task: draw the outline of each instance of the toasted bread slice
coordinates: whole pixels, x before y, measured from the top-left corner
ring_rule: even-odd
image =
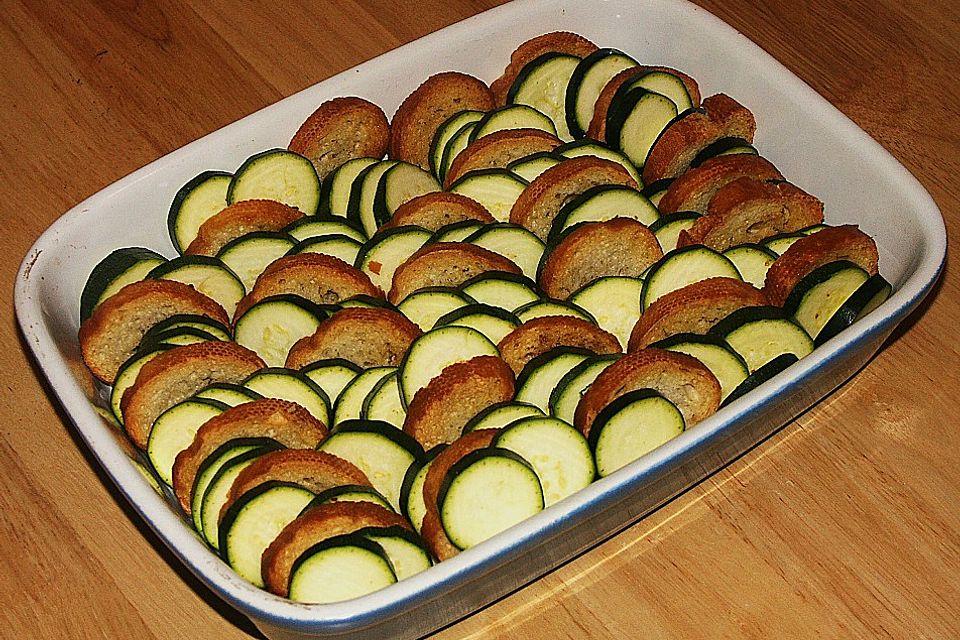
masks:
[[[382,298],[383,294],[370,280],[367,274],[336,257],[317,253],[304,253],[279,258],[269,265],[258,278],[252,290],[238,304],[234,318],[239,318],[249,308],[264,298],[284,294],[294,294],[318,304],[333,304],[360,295]]]
[[[329,538],[355,532],[368,527],[399,527],[412,530],[408,521],[402,516],[371,502],[345,502],[323,504],[312,507],[286,526],[263,553],[261,566],[263,579],[267,590],[281,597],[288,597],[290,574],[296,561],[313,546]]]
[[[146,332],[157,323],[177,314],[193,314],[207,316],[229,327],[230,321],[229,317],[220,305],[190,286],[176,281],[160,279],[149,279],[128,284],[99,305],[79,328],[79,342],[84,362],[95,377],[108,384],[112,384],[120,366],[133,355]]]
[[[457,286],[477,275],[491,271],[500,271],[521,274],[520,268],[508,258],[478,246],[467,243],[453,242],[438,242],[427,245],[416,252],[396,269],[394,274],[391,289],[388,296],[389,302],[396,304],[415,291],[426,287],[439,286]]]
[[[316,494],[331,488],[346,485],[372,486],[366,474],[352,463],[330,453],[311,449],[282,449],[262,455],[241,471],[229,489],[226,500],[221,508],[220,518],[238,498],[248,491],[266,482],[279,481],[296,484]]]
[[[257,231],[279,231],[289,224],[303,217],[303,213],[295,208],[273,200],[255,199],[234,203],[208,219],[200,226],[197,236],[183,252],[187,255],[196,255],[215,256],[229,242],[246,234]]]
[[[706,334],[711,327],[734,311],[746,307],[768,305],[767,297],[751,284],[733,278],[715,277],[696,282],[666,294],[655,300],[639,319],[632,332],[628,345],[628,352],[637,351],[668,337],[681,333]]]
[[[173,468],[173,489],[184,512],[190,515],[192,496],[196,475],[203,461],[221,446],[230,441],[245,438],[269,438],[290,449],[314,449],[327,435],[329,429],[306,409],[295,403],[278,399],[265,398],[233,407],[210,419],[200,427],[191,445],[177,456]]]
[[[403,430],[423,445],[424,449],[428,450],[439,444],[452,442],[461,436],[465,424],[481,410],[493,404],[510,400],[514,395],[514,373],[504,360],[495,356],[480,356],[448,366],[436,377],[416,393],[408,408]]]
[[[751,178],[763,181],[776,181],[783,180],[782,174],[767,160],[759,155],[749,154],[732,154],[717,156],[709,159],[699,166],[688,170],[673,181],[657,205],[662,215],[682,211],[693,211],[705,215],[710,200],[722,187],[740,178]]]
[[[678,247],[701,243],[720,252],[740,244],[758,243],[767,238],[780,233],[796,231],[823,222],[823,202],[789,183],[781,181],[764,181],[751,178],[738,178],[719,189],[709,202],[707,215],[699,217],[688,230],[681,231],[678,241]]]
[[[853,224],[833,227],[827,227],[795,242],[772,264],[768,270],[763,290],[772,305],[782,306],[797,283],[815,269],[830,262],[841,260],[847,260],[861,267],[871,275],[878,273],[879,254],[875,241]]]
[[[755,119],[751,111],[732,98],[724,94],[716,94],[703,100],[702,109],[692,110],[672,122],[661,134],[651,149],[644,165],[642,178],[647,185],[659,180],[677,177],[687,170],[700,151],[721,138],[733,137],[752,142],[756,127]]]
[[[559,138],[545,131],[529,128],[502,130],[482,137],[472,142],[456,156],[444,179],[444,188],[448,188],[462,176],[472,170],[491,168],[506,168],[510,162],[536,153],[551,151],[563,143]]]
[[[390,138],[390,126],[382,109],[374,103],[358,97],[337,97],[323,103],[304,121],[288,145],[288,150],[307,157],[313,164],[321,180],[338,167],[349,160],[362,157],[381,158],[386,153]]]
[[[390,157],[417,165],[429,172],[429,149],[436,131],[443,122],[456,113],[466,110],[489,111],[495,106],[493,96],[486,84],[473,76],[458,72],[444,72],[432,76],[425,81],[405,99],[395,113],[391,127]]]
[[[721,387],[716,378],[707,367],[695,358],[686,354],[659,349],[647,348],[626,355],[605,369],[596,379],[581,399],[577,407],[574,420],[575,426],[588,436],[594,420],[600,411],[618,397],[630,391],[647,388],[655,390],[676,406],[682,412],[687,429],[716,412],[721,400]]]
[[[565,299],[585,285],[603,276],[625,276],[638,277],[651,265],[664,255],[655,235],[643,224],[632,219],[618,217],[604,222],[585,223],[577,226],[560,241],[546,257],[540,273],[540,287],[552,298]]]
[[[603,184],[625,185],[637,189],[637,184],[622,165],[612,161],[592,156],[582,156],[565,160],[543,172],[526,187],[516,201],[510,212],[510,222],[521,225],[533,232],[542,240],[546,241],[552,224],[563,205],[574,197],[593,187]]]
[[[341,358],[364,368],[379,366],[398,366],[413,340],[422,333],[418,326],[397,311],[384,308],[348,308],[338,311],[321,323],[314,334],[298,341],[290,350],[285,364],[289,368],[299,369],[319,360]]]
[[[624,84],[643,74],[653,71],[663,71],[673,74],[682,80],[695,108],[700,105],[701,96],[697,82],[690,76],[676,69],[668,67],[640,65],[623,70],[614,76],[602,89],[595,103],[594,112],[587,132],[587,136],[601,142],[605,140],[606,118],[611,102],[618,89]]]
[[[498,345],[501,356],[518,376],[524,366],[535,357],[552,349],[563,346],[578,347],[600,354],[610,354],[621,353],[622,349],[618,340],[615,336],[582,319],[569,316],[544,316],[529,320],[518,327],[504,337]]]
[[[412,225],[435,231],[446,225],[464,221],[472,220],[485,224],[496,222],[495,218],[479,203],[472,199],[457,193],[437,191],[416,197],[401,205],[386,224],[380,229]]]
[[[437,560],[445,560],[460,552],[448,539],[440,521],[438,503],[439,491],[445,477],[454,464],[469,453],[489,446],[498,433],[499,429],[479,429],[465,434],[453,442],[436,456],[431,464],[423,485],[423,493],[426,512],[421,528],[421,535],[431,552]]]
[[[598,49],[597,45],[580,35],[569,32],[558,31],[543,34],[526,41],[517,47],[511,55],[510,62],[506,67],[504,71],[490,86],[498,106],[505,105],[508,92],[514,81],[525,65],[544,54],[554,52],[568,54],[583,58],[589,55]]]
[[[146,448],[148,436],[155,420],[164,411],[211,384],[218,383],[240,383],[256,371],[266,366],[262,359],[252,351],[232,342],[207,341],[173,348],[158,355],[143,366],[132,386],[124,392],[121,401],[121,410],[124,420],[124,427],[131,440],[142,449]]]

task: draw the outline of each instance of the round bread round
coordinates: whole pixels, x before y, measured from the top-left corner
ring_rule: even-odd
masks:
[[[697,219],[689,229],[681,231],[678,240],[678,247],[696,244],[702,244],[721,252],[739,244],[756,243],[779,233],[792,232],[821,223],[823,219],[823,202],[786,181],[765,181],[744,177],[730,182],[717,191],[708,204],[708,214]]]
[[[217,303],[188,285],[176,281],[160,279],[149,279],[129,284],[100,304],[80,327],[78,336],[83,360],[93,375],[106,384],[112,384],[120,366],[134,354],[144,335],[152,326],[174,315],[183,314],[204,315],[229,327],[230,320],[223,308]]]
[[[705,334],[718,322],[740,308],[768,305],[767,297],[751,284],[734,278],[714,277],[693,283],[668,293],[655,300],[639,319],[631,334],[628,345],[628,352],[637,351],[668,337],[681,333]]]
[[[450,71],[433,75],[425,81],[405,99],[395,113],[391,127],[390,157],[417,165],[429,172],[429,151],[434,135],[441,124],[454,114],[466,110],[489,111],[494,107],[493,96],[486,84],[477,78],[463,73]]]
[[[390,137],[390,126],[382,109],[375,104],[359,97],[337,97],[321,104],[302,124],[290,142],[288,149],[309,159],[314,166],[321,180],[338,167],[349,160],[361,157],[382,158],[386,152]]]
[[[444,178],[444,188],[448,188],[458,179],[470,171],[489,168],[506,168],[510,162],[536,153],[551,151],[563,143],[558,137],[545,131],[529,128],[507,129],[483,136],[472,142],[457,155]]]
[[[479,203],[472,199],[457,193],[438,191],[418,196],[402,204],[395,212],[391,218],[381,229],[386,228],[412,225],[421,227],[430,231],[436,231],[447,225],[465,221],[476,221],[483,224],[496,223],[495,218]]]
[[[642,177],[645,184],[651,184],[659,180],[677,177],[687,170],[700,151],[721,138],[736,137],[751,143],[757,126],[752,112],[732,98],[724,94],[716,94],[703,100],[701,109],[691,110],[684,116],[672,122],[661,134],[651,149],[644,165]]]
[[[351,533],[367,527],[387,528],[397,526],[412,530],[405,518],[379,505],[369,502],[349,502],[345,501],[322,504],[312,507],[286,526],[263,553],[261,565],[262,575],[266,589],[278,596],[285,597],[289,596],[289,581],[292,568],[301,555],[320,542],[332,537]]]
[[[540,35],[526,41],[517,47],[511,55],[510,61],[501,76],[496,79],[490,86],[498,106],[504,106],[510,88],[524,66],[544,54],[554,52],[572,55],[583,58],[596,51],[598,47],[591,41],[577,34],[563,31],[557,31]]]
[[[341,358],[364,368],[383,366],[398,366],[413,340],[422,333],[418,326],[396,310],[381,308],[348,308],[338,311],[321,323],[315,333],[298,341],[290,350],[286,362],[287,368],[299,369],[319,360]]]
[[[194,255],[215,256],[230,241],[252,232],[261,231],[279,231],[289,224],[303,217],[303,213],[294,207],[273,200],[253,199],[238,202],[228,206],[207,220],[200,226],[197,236],[184,251],[184,255]]]
[[[270,264],[258,278],[252,290],[239,303],[234,316],[238,318],[253,305],[267,297],[284,294],[294,294],[318,304],[334,304],[359,295],[364,295],[382,298],[383,294],[362,271],[333,256],[316,253],[304,253],[279,258]]]
[[[521,225],[533,232],[542,240],[546,241],[553,222],[563,205],[574,197],[595,186],[605,184],[621,185],[637,188],[637,184],[624,167],[612,161],[592,156],[582,156],[564,160],[543,172],[524,189],[512,207],[510,214],[510,222]]]
[[[708,368],[697,359],[685,354],[661,349],[647,348],[625,355],[605,369],[590,386],[579,402],[574,419],[575,426],[587,437],[598,413],[615,399],[631,391],[642,389],[653,389],[679,408],[688,429],[717,411],[721,398],[720,384]]]
[[[828,263],[840,260],[847,260],[861,267],[871,275],[878,273],[879,254],[875,241],[855,225],[842,225],[834,227],[827,227],[795,242],[772,264],[768,270],[763,290],[771,304],[782,306],[797,283],[815,269]]]
[[[585,285],[603,276],[623,276],[638,277],[651,265],[664,255],[655,235],[643,224],[632,219],[618,217],[607,221],[585,223],[577,226],[560,241],[546,257],[539,278],[541,288],[552,298],[565,299]]]
[[[684,84],[694,106],[699,106],[701,98],[697,82],[691,77],[680,71],[669,67],[640,65],[622,70],[604,85],[595,103],[593,115],[587,131],[587,136],[601,142],[605,141],[606,129],[606,116],[613,98],[620,86],[638,77],[651,71],[664,71],[679,77]]]
[[[618,340],[615,336],[582,319],[569,316],[543,316],[526,321],[504,337],[498,345],[501,356],[518,376],[525,365],[535,357],[552,349],[563,346],[583,348],[597,354],[610,354],[621,353],[622,349]]]
[[[329,429],[306,409],[295,403],[279,399],[266,398],[235,406],[212,418],[201,426],[190,446],[177,456],[173,468],[173,489],[183,510],[190,515],[192,494],[197,473],[203,461],[225,443],[241,438],[269,438],[290,449],[314,449],[327,435]]]
[[[767,160],[761,156],[753,154],[729,154],[716,156],[707,160],[697,167],[689,169],[672,182],[657,205],[661,215],[682,211],[693,211],[705,215],[710,200],[721,188],[737,179],[746,177],[764,181],[783,180],[782,174]]]
[[[504,360],[495,356],[480,356],[450,365],[415,394],[409,405],[402,429],[417,440],[427,451],[439,444],[452,442],[461,436],[465,424],[480,411],[493,404],[510,400],[514,397],[514,373]]]
[[[521,274],[521,269],[512,261],[501,255],[473,244],[458,242],[439,242],[426,245],[413,254],[395,270],[388,300],[395,305],[415,291],[427,287],[442,286],[455,287],[480,274],[492,271],[497,271]]]
[[[162,352],[144,365],[132,386],[123,393],[120,405],[126,431],[131,440],[142,449],[146,448],[149,434],[157,417],[167,409],[191,396],[198,391],[214,383],[228,383],[239,384],[253,373],[267,365],[256,353],[233,342],[215,341],[205,341],[178,347]]]

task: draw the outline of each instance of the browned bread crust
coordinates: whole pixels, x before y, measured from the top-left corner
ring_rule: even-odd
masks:
[[[222,518],[231,505],[246,492],[266,482],[273,481],[281,481],[296,484],[316,494],[331,488],[346,485],[372,486],[366,474],[350,462],[329,453],[312,449],[282,449],[262,455],[240,472],[229,489],[226,500],[222,506],[218,520]]]
[[[607,221],[582,224],[574,229],[561,240],[546,258],[540,274],[539,283],[544,292],[553,298],[565,299],[585,285],[603,276],[625,276],[638,277],[651,265],[664,255],[654,234],[644,225],[636,220],[625,218],[614,218]]]
[[[875,241],[855,225],[842,225],[834,227],[827,227],[795,242],[772,264],[768,270],[763,290],[772,305],[782,306],[797,283],[813,270],[825,264],[839,260],[847,260],[859,266],[874,276],[878,271],[879,254]]]
[[[469,453],[489,446],[498,433],[499,429],[480,429],[465,434],[453,442],[434,458],[424,482],[423,491],[426,513],[421,526],[421,535],[431,552],[437,560],[445,560],[460,552],[450,541],[443,530],[439,515],[439,508],[437,502],[442,482],[453,465]]]
[[[597,45],[580,35],[569,32],[558,31],[540,35],[524,42],[511,54],[510,62],[506,67],[504,72],[490,85],[498,106],[505,106],[507,94],[514,81],[524,66],[544,54],[554,52],[574,55],[582,58],[589,55],[598,49]]]
[[[412,225],[435,231],[446,225],[464,221],[472,220],[485,224],[496,222],[495,218],[479,203],[472,199],[457,193],[439,191],[418,196],[402,204],[395,212],[391,218],[381,229],[386,228]]]
[[[429,244],[413,254],[395,270],[388,299],[391,303],[396,304],[415,291],[426,287],[439,286],[449,286],[454,287],[479,274],[491,271],[503,271],[518,274],[522,274],[520,268],[508,258],[494,252],[472,244],[459,242],[438,242]]]
[[[603,184],[625,185],[637,189],[637,184],[623,166],[612,161],[592,156],[582,156],[565,160],[543,172],[524,189],[512,208],[510,215],[510,222],[521,225],[533,232],[542,240],[546,240],[553,222],[563,205],[571,199],[592,187]]]
[[[628,345],[628,352],[634,352],[665,338],[681,333],[705,334],[711,327],[734,311],[746,307],[768,305],[767,297],[751,284],[733,278],[715,277],[693,283],[664,295],[653,302],[640,318],[633,330]]]
[[[347,534],[369,527],[385,528],[397,526],[412,529],[405,518],[377,504],[369,502],[345,502],[324,503],[311,508],[287,525],[264,552],[261,561],[261,573],[267,590],[281,597],[288,597],[290,576],[293,566],[302,554],[318,543],[335,536]]]
[[[314,253],[304,253],[279,258],[269,265],[258,278],[252,290],[239,302],[234,317],[238,318],[253,305],[267,297],[283,294],[294,294],[318,304],[332,304],[360,295],[383,297],[382,292],[373,284],[365,273],[340,259],[330,255]]]
[[[341,358],[365,368],[377,366],[398,366],[413,340],[422,333],[418,326],[397,311],[383,308],[345,308],[335,313],[321,323],[315,333],[296,342],[287,356],[286,367],[299,369],[322,359]]]
[[[521,128],[498,131],[474,140],[456,156],[444,179],[444,188],[448,188],[458,179],[469,171],[488,168],[506,168],[510,162],[535,153],[551,151],[562,144],[561,140],[552,134],[538,129]]]
[[[708,159],[699,166],[688,170],[673,181],[658,203],[658,208],[662,215],[680,211],[693,211],[703,214],[707,212],[708,204],[715,193],[730,182],[745,177],[763,181],[783,180],[782,174],[767,160],[759,155],[749,154],[732,154],[718,156]]]
[[[795,231],[823,222],[823,202],[789,183],[781,181],[768,182],[750,178],[738,178],[719,189],[708,204],[708,213],[696,220],[690,229],[681,231],[678,241],[678,248],[694,244],[703,244],[721,252],[740,244],[760,242],[776,234]]]
[[[641,65],[623,70],[610,79],[601,91],[595,104],[594,112],[587,132],[587,136],[601,142],[605,140],[606,117],[613,98],[620,86],[643,74],[653,71],[664,71],[675,75],[682,80],[690,96],[694,107],[699,107],[701,96],[697,82],[691,77],[681,71],[669,67]]]
[[[276,201],[263,199],[255,199],[234,203],[208,219],[200,227],[197,235],[183,253],[187,255],[215,256],[229,242],[246,234],[257,231],[279,231],[289,224],[303,217],[303,213],[295,208]]]
[[[631,391],[647,388],[655,390],[675,405],[681,412],[688,428],[716,412],[721,400],[721,388],[715,376],[697,359],[685,354],[660,349],[646,348],[626,355],[605,369],[589,388],[578,404],[574,418],[575,426],[587,436],[598,413],[619,396]]]
[[[727,137],[739,137],[751,143],[757,126],[752,112],[732,98],[724,94],[716,94],[703,100],[702,109],[690,111],[687,115],[676,120],[665,129],[651,149],[643,169],[643,181],[648,184],[667,178],[674,178],[686,171],[698,153],[717,140]]]
[[[374,103],[358,97],[337,97],[321,104],[302,124],[288,145],[288,150],[307,157],[313,164],[321,180],[338,167],[349,160],[362,157],[381,158],[386,152],[390,138],[390,126],[382,109]]]
[[[108,384],[112,384],[119,368],[133,355],[146,332],[157,323],[177,314],[194,314],[206,316],[229,326],[230,320],[223,308],[210,298],[196,291],[193,287],[176,281],[160,279],[149,279],[128,284],[97,306],[92,315],[83,322],[79,330],[79,342],[84,362],[94,376]]]
[[[451,116],[463,110],[490,111],[494,106],[493,96],[486,84],[474,77],[460,72],[443,72],[430,77],[405,99],[393,117],[389,157],[409,162],[429,171],[429,149],[438,127]]]
[[[448,366],[425,387],[418,391],[409,405],[402,429],[417,440],[427,451],[440,443],[450,443],[461,436],[465,424],[483,409],[493,404],[510,400],[514,395],[514,373],[504,360],[495,356],[480,356]]]
[[[161,353],[148,362],[140,371],[133,385],[125,391],[121,399],[121,410],[124,420],[124,427],[131,440],[142,449],[146,449],[148,436],[157,417],[167,409],[213,383],[240,383],[256,371],[266,366],[262,359],[252,351],[232,342],[205,341],[171,349]]]
[[[498,346],[501,356],[518,376],[524,366],[535,357],[552,349],[563,346],[583,348],[598,354],[610,354],[621,353],[622,349],[617,338],[611,334],[582,319],[569,316],[545,316],[526,321],[504,337]]]
[[[190,515],[192,495],[196,475],[203,461],[225,443],[240,438],[270,438],[291,449],[313,449],[327,436],[328,428],[307,410],[296,403],[278,399],[266,398],[233,407],[210,419],[200,427],[191,445],[177,456],[173,468],[173,489],[184,512]]]

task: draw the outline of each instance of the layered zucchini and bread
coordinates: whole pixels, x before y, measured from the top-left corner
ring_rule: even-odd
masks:
[[[92,271],[81,296],[79,339],[84,362],[105,391],[107,410],[185,522],[242,578],[279,596],[302,602],[333,602],[360,596],[422,571],[485,540],[644,456],[803,358],[886,300],[892,289],[878,272],[879,253],[872,238],[855,226],[824,223],[830,208],[785,176],[753,143],[758,124],[748,108],[724,93],[702,97],[696,80],[684,73],[568,33],[547,33],[521,44],[492,84],[455,70],[426,78],[388,119],[379,105],[358,96],[325,101],[299,126],[286,149],[264,150],[231,172],[211,167],[172,193],[167,225],[177,257],[141,247],[119,248]]]

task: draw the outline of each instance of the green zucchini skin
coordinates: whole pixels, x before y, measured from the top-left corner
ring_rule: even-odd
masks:
[[[128,284],[143,278],[132,277],[130,273],[140,267],[144,270],[144,277],[157,265],[167,262],[166,258],[153,250],[141,247],[125,247],[113,251],[100,261],[92,270],[83,288],[80,298],[80,322],[89,318],[96,306],[105,299],[112,285]],[[127,274],[126,282],[122,281]]]
[[[727,406],[773,377],[786,369],[790,366],[799,361],[796,355],[789,353],[784,353],[771,360],[753,372],[724,399],[720,408]]]
[[[361,596],[394,583],[399,579],[387,553],[380,544],[355,532],[329,537],[310,547],[296,559],[291,568],[288,586],[289,598],[297,602],[313,604],[333,603]],[[325,571],[316,568],[317,561],[326,557],[333,557],[349,555],[350,564],[359,570],[345,576],[343,570]]]
[[[583,138],[590,123],[589,118],[580,117],[587,114],[581,114],[578,109],[579,95],[584,89],[584,81],[587,75],[597,65],[610,58],[618,58],[625,61],[624,65],[618,68],[616,72],[638,65],[637,61],[618,49],[612,48],[600,48],[582,59],[577,65],[567,85],[564,98],[566,124],[571,136],[575,139]],[[594,103],[600,92],[593,92],[595,95],[588,96]],[[606,75],[607,82],[617,73],[615,73]],[[591,108],[590,115],[594,112]]]
[[[300,210],[304,215],[311,216],[319,212],[321,185],[319,177],[311,161],[303,156],[282,148],[274,148],[255,154],[244,161],[233,176],[226,194],[228,203],[232,204],[241,200],[261,198],[278,201]],[[259,182],[258,171],[267,164],[284,165],[284,185],[278,185],[272,182]],[[297,182],[294,194],[289,192],[289,182]]]
[[[198,227],[204,221],[227,206],[227,193],[234,174],[223,171],[204,171],[187,182],[174,196],[167,218],[168,233],[172,243],[177,252],[182,254],[196,235],[194,227]],[[219,195],[222,188],[222,200],[212,198],[210,203],[193,205],[190,198],[206,189]],[[183,229],[185,223],[181,216],[191,217],[190,229]]]

